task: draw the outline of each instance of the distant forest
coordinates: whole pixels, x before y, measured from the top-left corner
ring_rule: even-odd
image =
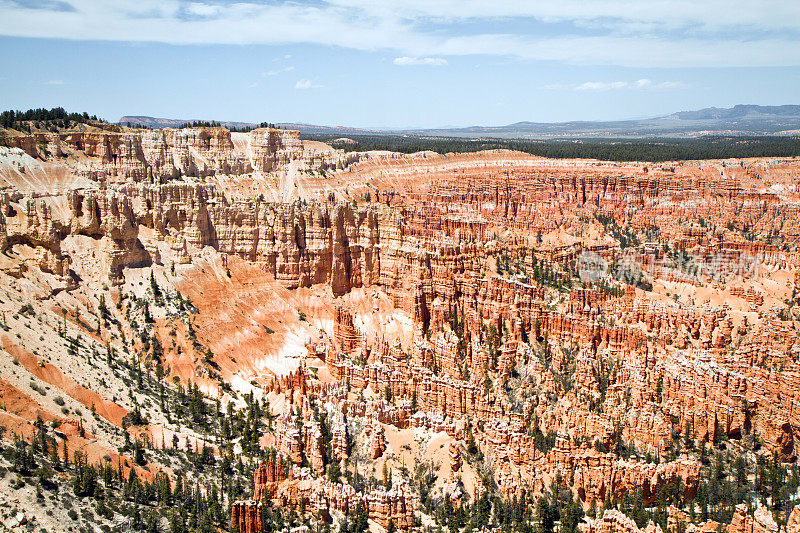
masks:
[[[399,135],[347,135],[356,143],[334,143],[335,147],[348,151],[387,150],[404,153],[411,153],[428,150],[443,154],[450,152],[471,152],[494,149],[508,149],[551,158],[586,158],[613,161],[640,161],[657,162],[686,160],[764,157],[781,157],[800,156],[800,136],[783,137],[771,136],[746,137],[738,136],[707,136],[689,139],[605,139],[549,140],[474,139],[439,137],[419,137]],[[301,135],[305,139],[322,141],[330,143],[343,135]]]
[[[0,115],[0,127],[9,128],[14,127],[15,123],[26,122],[51,122],[55,121],[67,125],[71,122],[77,123],[100,122],[106,122],[94,115],[90,116],[87,112],[79,113],[68,113],[63,107],[57,107],[49,110],[44,108],[32,109],[25,111],[13,110],[3,111]]]

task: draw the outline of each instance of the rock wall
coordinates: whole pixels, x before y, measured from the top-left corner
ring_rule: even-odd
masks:
[[[312,169],[341,168],[357,159],[357,155],[345,155],[342,151],[330,150],[323,152],[305,149],[298,131],[267,128],[259,128],[244,134],[232,133],[223,127],[194,127],[196,128],[110,131],[69,131],[0,137],[0,144],[21,149],[34,158],[62,157],[68,154],[82,154],[89,158],[89,166],[102,172],[102,180],[163,182],[184,176],[204,178],[218,174],[241,175],[257,172],[267,173],[286,168],[294,160]]]
[[[386,529],[391,521],[396,528],[406,530],[413,526],[415,503],[408,486],[395,486],[390,490],[378,489],[363,493],[356,492],[351,485],[330,482],[320,478],[311,478],[302,475],[285,477],[280,473],[284,471],[274,463],[261,464],[256,470],[254,482],[256,499],[234,502],[232,506],[231,525],[243,533],[261,533],[263,529],[261,519],[262,498],[272,499],[273,504],[298,508],[304,507],[317,516],[330,516],[330,512],[334,510],[347,514],[352,513],[360,504],[366,510],[369,517]]]

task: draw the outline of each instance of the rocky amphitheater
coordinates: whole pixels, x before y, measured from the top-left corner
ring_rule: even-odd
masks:
[[[240,134],[223,128],[141,129],[84,126],[27,132],[0,132],[0,525],[11,531],[395,531],[519,531],[603,533],[794,533],[800,530],[796,438],[800,437],[800,188],[800,157],[658,163],[547,159],[508,150],[458,154],[341,151],[300,137],[297,131],[263,128]]]

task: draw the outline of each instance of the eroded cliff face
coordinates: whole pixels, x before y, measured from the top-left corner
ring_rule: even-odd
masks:
[[[233,133],[222,127],[197,128],[111,131],[83,131],[4,136],[0,140],[1,145],[20,149],[32,157],[42,159],[67,159],[79,160],[72,168],[101,180],[161,183],[182,177],[206,178],[217,174],[239,176],[258,172],[263,174],[281,170],[295,161],[312,170],[341,168],[356,160],[358,156],[347,156],[342,151],[306,149],[297,131],[261,128],[245,133]]]
[[[6,284],[0,297],[16,328],[30,315],[18,302],[30,302],[43,327],[87,336],[88,345],[158,369],[162,386],[194,385],[224,406],[263,406],[253,441],[238,440],[237,453],[274,449],[254,475],[253,499],[232,502],[231,524],[248,533],[262,532],[263,505],[338,518],[362,510],[381,527],[411,528],[424,509],[418,476],[460,505],[490,492],[511,501],[542,496],[561,483],[585,510],[641,491],[643,505],[655,506],[665,491],[686,503],[702,493],[705,449],[733,446],[753,462],[760,454],[791,462],[800,432],[797,314],[798,270],[795,159],[661,165],[548,160],[511,152],[452,155],[348,154],[304,144],[296,133],[265,128],[239,135],[217,127],[94,133],[68,132],[15,137],[0,169],[9,186],[0,196],[0,275]],[[585,533],[640,530],[621,512],[609,510],[585,526]],[[97,355],[76,360],[66,347],[54,364],[75,375],[101,365]],[[155,439],[180,431],[151,401],[153,423],[142,432]],[[87,408],[99,402],[54,378],[50,368],[44,377]],[[54,340],[29,330],[17,341],[41,354]],[[105,374],[91,385],[116,401],[124,386]],[[755,530],[752,516],[738,512],[728,533]],[[275,182],[282,193],[266,199],[250,181]],[[108,425],[122,427],[110,407],[98,415]],[[117,443],[114,431],[101,428],[100,440]],[[126,403],[126,414],[146,402]]]
[[[396,487],[389,490],[381,489],[360,493],[347,484],[329,482],[319,478],[313,479],[306,477],[296,478],[292,472],[288,479],[283,479],[279,482],[268,481],[262,486],[259,481],[263,478],[265,465],[261,464],[256,470],[256,487],[253,499],[235,502],[232,509],[231,524],[242,532],[259,533],[263,531],[262,510],[262,501],[273,500],[285,507],[306,508],[316,515],[330,518],[333,513],[354,514],[357,508],[362,507],[370,519],[384,528],[389,527],[390,521],[398,529],[410,529],[414,524],[413,514],[415,509],[414,499],[408,487]],[[298,470],[296,475],[303,476],[303,472]]]

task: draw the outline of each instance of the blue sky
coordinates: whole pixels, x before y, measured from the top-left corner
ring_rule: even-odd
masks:
[[[116,120],[124,114],[248,121],[293,122],[370,127],[418,127],[498,125],[525,120],[546,122],[651,117],[682,110],[747,103],[774,105],[800,102],[800,1],[683,0],[573,0],[551,1],[393,0],[241,1],[123,0],[0,0],[0,105],[1,109],[62,106]]]

